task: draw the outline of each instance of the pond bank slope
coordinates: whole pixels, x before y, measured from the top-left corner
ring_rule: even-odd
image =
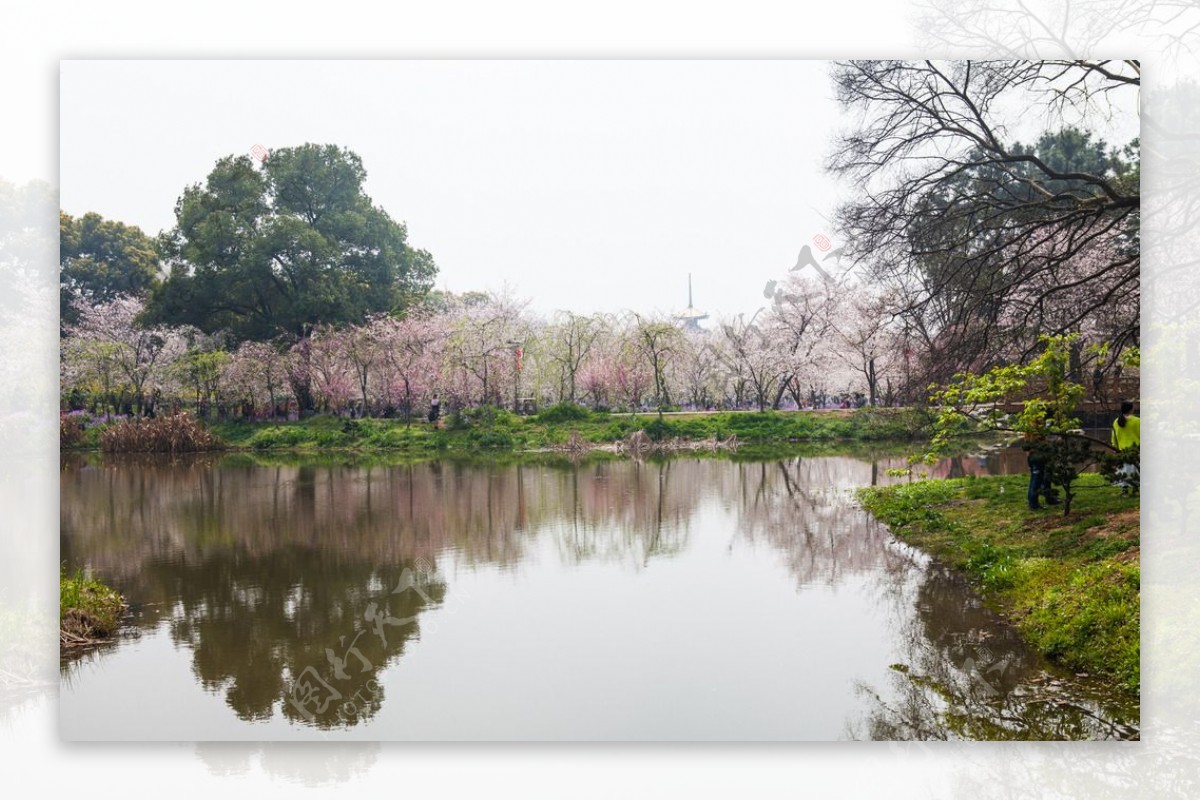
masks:
[[[896,538],[921,549],[969,577],[987,601],[1010,617],[1032,647],[1054,662],[1079,673],[1111,680],[1125,690],[1136,693],[1140,686],[1140,542],[1139,497],[1124,496],[1096,474],[1084,474],[1078,483],[1079,495],[1070,515],[1064,517],[1059,505],[1032,512],[1026,506],[1026,476],[1016,476],[931,480],[896,486],[865,488],[858,493],[863,506],[890,527]]]

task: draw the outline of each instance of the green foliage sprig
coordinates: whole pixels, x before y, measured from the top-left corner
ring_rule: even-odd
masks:
[[[957,374],[949,385],[942,387],[933,386],[930,401],[938,410],[929,450],[915,458],[931,463],[945,455],[954,439],[968,431],[1005,431],[1020,434],[1028,451],[1043,462],[1052,486],[1061,488],[1064,496],[1064,514],[1069,514],[1080,466],[1092,458],[1097,447],[1111,450],[1110,444],[1084,435],[1077,414],[1078,406],[1086,393],[1083,386],[1067,379],[1072,345],[1080,338],[1077,334],[1038,337],[1043,351],[1027,364],[999,366],[980,374],[965,372]],[[1020,398],[1021,410],[1014,415],[1005,411],[1002,404]]]

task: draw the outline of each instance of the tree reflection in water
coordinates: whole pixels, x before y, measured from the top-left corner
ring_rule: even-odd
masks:
[[[887,617],[905,655],[886,687],[858,687],[870,711],[847,726],[849,736],[892,739],[1037,737],[1127,737],[1137,734],[1133,726],[1102,721],[1096,704],[1056,684],[1013,634],[948,575],[897,544],[852,501],[851,488],[889,480],[881,464],[848,457],[792,458],[761,463],[690,457],[646,462],[542,460],[508,465],[443,461],[390,465],[265,461],[239,455],[157,459],[69,459],[63,464],[61,500],[62,557],[69,567],[86,566],[134,599],[142,629],[168,626],[173,643],[190,651],[193,671],[204,689],[221,695],[242,721],[284,718],[323,729],[350,728],[376,715],[385,699],[380,674],[420,638],[420,618],[454,592],[436,572],[437,563],[515,572],[534,548],[557,555],[565,566],[612,561],[633,572],[688,551],[690,522],[715,506],[732,527],[731,544],[765,545],[779,554],[798,587],[853,585],[875,596],[873,608]]]
[[[1115,696],[1052,668],[1030,651],[1013,628],[982,604],[957,575],[913,553],[924,569],[908,572],[916,581],[916,615],[908,617],[899,634],[905,661],[893,665],[890,692],[884,693],[859,681],[857,689],[871,706],[866,722],[848,725],[848,737],[881,740],[1033,740],[1138,739],[1137,701]],[[913,602],[901,579],[886,589],[894,605],[911,609]]]
[[[870,484],[879,477],[877,465],[847,457],[799,458],[737,465],[739,513],[738,520],[740,534],[750,541],[764,541],[781,552],[791,573],[800,586],[816,583],[835,584],[848,576],[881,569],[897,561],[898,555],[884,546],[888,537],[852,499],[852,488]]]
[[[382,669],[401,656],[408,641],[419,634],[418,614],[443,600],[446,586],[441,581],[425,581],[418,587],[396,589],[404,577],[415,573],[412,561],[404,560],[384,568],[369,563],[332,560],[319,551],[303,548],[281,548],[267,557],[248,558],[235,554],[221,554],[196,565],[156,563],[151,569],[162,583],[175,582],[178,600],[171,623],[172,640],[192,648],[194,673],[207,690],[224,693],[227,702],[243,720],[270,719],[279,705],[289,720],[305,720],[319,726],[352,725],[377,711],[383,699],[383,687],[375,680]],[[295,685],[311,683],[320,688],[320,697],[302,699]]]
[[[673,482],[671,462],[576,466],[571,464],[496,466],[437,461],[388,467],[298,464],[261,466],[229,458],[197,456],[174,460],[147,457],[115,460],[70,459],[64,464],[61,512],[62,558],[72,565],[86,565],[136,599],[142,629],[167,623],[174,642],[191,649],[194,674],[207,691],[220,692],[242,720],[266,720],[278,714],[324,728],[351,726],[375,714],[384,698],[378,673],[401,656],[407,643],[419,635],[419,615],[444,601],[447,585],[432,572],[439,553],[454,551],[460,563],[515,567],[532,537],[552,537],[565,562],[632,557],[637,564],[679,552],[686,543],[686,523],[703,487]]]

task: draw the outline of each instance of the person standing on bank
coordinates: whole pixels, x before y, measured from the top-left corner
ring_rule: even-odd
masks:
[[[1027,493],[1027,500],[1030,511],[1042,508],[1039,502],[1039,496],[1044,496],[1047,505],[1058,504],[1057,494],[1051,485],[1048,469],[1048,459],[1046,453],[1048,445],[1045,433],[1039,432],[1030,432],[1025,435],[1025,441],[1022,446],[1028,453],[1027,462],[1030,473],[1030,478]]]
[[[428,414],[428,422],[435,426],[437,426],[440,414],[440,403],[439,396],[435,394],[430,404],[430,408]]]
[[[1132,401],[1126,400],[1122,402],[1120,414],[1113,424],[1112,437],[1112,445],[1120,452],[1140,447],[1140,418],[1133,414],[1134,406]],[[1132,491],[1136,492],[1140,483],[1140,478],[1138,465],[1127,461],[1118,471],[1118,485],[1122,487],[1122,495]]]

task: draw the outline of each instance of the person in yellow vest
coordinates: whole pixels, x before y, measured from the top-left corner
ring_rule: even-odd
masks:
[[[1133,414],[1134,404],[1127,400],[1122,402],[1120,414],[1113,424],[1112,437],[1112,445],[1119,451],[1125,451],[1135,447],[1140,448],[1140,418]],[[1138,465],[1131,463],[1125,463],[1118,471],[1119,480],[1117,484],[1122,487],[1122,494],[1137,490],[1140,480]]]

